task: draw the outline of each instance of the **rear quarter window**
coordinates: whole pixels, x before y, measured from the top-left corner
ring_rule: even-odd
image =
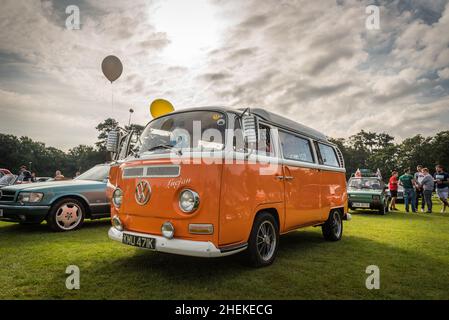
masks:
[[[322,164],[335,167],[339,167],[340,165],[334,148],[330,146],[324,144],[318,143],[318,148],[321,156]]]
[[[280,131],[279,134],[283,155],[284,158],[287,159],[306,162],[315,162],[312,154],[311,146],[309,140],[284,132]]]

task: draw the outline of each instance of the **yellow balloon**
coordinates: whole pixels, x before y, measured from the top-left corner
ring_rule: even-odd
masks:
[[[150,108],[150,112],[153,118],[156,118],[164,115],[174,111],[174,107],[173,106],[169,101],[162,99],[156,99],[151,103]]]

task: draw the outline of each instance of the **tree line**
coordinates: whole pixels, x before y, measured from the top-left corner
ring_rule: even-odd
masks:
[[[422,165],[433,172],[436,164],[442,164],[447,171],[449,164],[449,131],[443,131],[439,132],[433,136],[426,137],[420,134],[414,136],[403,140],[401,143],[394,143],[394,137],[388,134],[363,131],[349,137],[348,139],[339,138],[330,140],[339,147],[343,154],[348,178],[359,168],[365,168],[375,171],[380,168],[383,178],[390,177],[391,171],[396,170],[402,173],[405,169],[409,167],[414,171],[417,165]]]
[[[96,128],[99,133],[97,138],[98,140],[94,146],[83,145],[79,145],[66,152],[53,147],[49,147],[41,142],[34,141],[28,137],[18,137],[13,135],[0,133],[0,168],[7,168],[16,174],[21,165],[25,165],[39,176],[54,176],[56,170],[61,170],[66,177],[74,177],[77,171],[84,172],[95,165],[108,161],[108,153],[106,150],[106,144],[107,132],[118,124],[116,120],[109,118],[97,125]],[[132,129],[138,132],[143,131],[143,126],[132,124],[124,128],[128,130]]]
[[[443,131],[428,137],[418,134],[399,143],[394,143],[394,137],[388,134],[372,132],[362,130],[346,139],[342,138],[334,138],[330,140],[339,147],[344,156],[348,178],[359,168],[365,168],[375,170],[380,169],[383,177],[388,177],[393,169],[402,172],[406,167],[415,168],[419,163],[433,171],[435,164],[441,164],[448,169],[449,163],[449,131]],[[109,118],[97,125],[98,139],[94,146],[80,145],[73,148],[67,152],[51,147],[47,147],[44,143],[34,141],[27,137],[18,137],[6,134],[0,134],[0,168],[7,168],[16,172],[21,165],[31,166],[31,170],[39,176],[53,176],[56,170],[61,170],[66,177],[73,177],[78,170],[82,172],[97,164],[106,162],[109,158],[106,149],[106,143],[107,133],[118,124],[116,120]],[[144,127],[136,124],[124,127],[128,130],[132,129],[141,133]]]

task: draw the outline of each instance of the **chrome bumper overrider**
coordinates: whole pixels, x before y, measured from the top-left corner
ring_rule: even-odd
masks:
[[[137,236],[148,237],[156,239],[156,251],[182,255],[200,257],[220,257],[234,254],[241,251],[245,250],[246,246],[230,251],[223,252],[219,249],[210,241],[196,241],[177,239],[169,239],[159,236],[148,234],[125,231],[128,234]],[[108,234],[109,238],[118,242],[122,242],[123,235],[124,231],[120,231],[113,227],[110,227]]]

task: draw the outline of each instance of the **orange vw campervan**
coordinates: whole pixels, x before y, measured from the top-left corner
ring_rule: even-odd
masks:
[[[113,163],[108,182],[111,198],[112,226],[109,231],[109,237],[124,244],[152,250],[176,254],[203,257],[219,257],[233,254],[246,250],[249,260],[255,266],[270,265],[275,258],[279,244],[279,235],[304,227],[321,225],[324,239],[335,242],[341,238],[343,230],[342,220],[349,220],[344,162],[341,152],[322,133],[280,116],[261,109],[250,109],[240,110],[217,107],[187,109],[170,113],[154,119],[148,124],[127,158]]]

